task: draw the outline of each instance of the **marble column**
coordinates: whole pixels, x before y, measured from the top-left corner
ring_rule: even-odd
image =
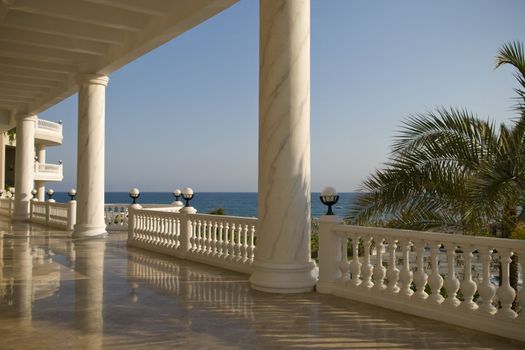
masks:
[[[0,188],[3,189],[5,188],[5,170],[6,142],[8,138],[6,134],[2,132],[0,136]]]
[[[259,219],[257,235],[257,248],[254,266],[254,272],[250,278],[251,286],[258,290],[283,293],[304,292],[312,290],[317,278],[317,269],[310,257],[310,85],[310,0],[260,0],[260,65],[259,88],[259,149],[258,202]]]
[[[29,220],[30,214],[30,201],[32,197],[31,192],[33,188],[34,178],[34,161],[35,125],[36,117],[33,115],[21,115],[17,117],[16,128],[16,142],[15,179],[15,203],[13,220],[18,221],[25,221]]]
[[[108,76],[90,74],[79,76],[78,119],[77,182],[77,222],[73,232],[73,236],[93,236],[106,235],[106,227],[104,217],[104,194],[105,188],[104,184],[105,154],[105,91],[108,81]]]
[[[37,191],[37,197],[39,201],[44,201],[45,199],[45,181],[35,181],[35,188]],[[36,154],[38,158],[38,162],[41,163],[45,163],[46,161],[46,152],[45,145],[38,144],[37,146],[36,144]]]

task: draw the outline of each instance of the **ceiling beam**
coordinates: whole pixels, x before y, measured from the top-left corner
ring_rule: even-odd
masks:
[[[38,47],[32,47],[27,45],[5,42],[0,41],[0,56],[16,57],[26,59],[26,58],[48,62],[80,63],[94,57],[94,55],[89,55],[81,53],[63,51],[61,50]]]
[[[70,64],[59,63],[51,62],[45,62],[37,61],[30,59],[17,59],[9,57],[0,57],[0,66],[18,67],[20,68],[36,70],[49,72],[64,73],[73,73],[78,71],[76,65]]]
[[[12,28],[16,28],[57,35],[74,38],[78,38],[106,43],[115,44],[122,42],[125,38],[125,32],[117,29],[103,27],[91,24],[77,22],[73,20],[68,20],[33,14],[19,12],[10,10],[8,15],[3,22],[3,26]]]
[[[142,0],[84,0],[91,3],[101,4],[117,8],[132,11],[154,16],[163,16],[169,9],[171,5],[175,2],[171,0],[150,0],[146,1]]]
[[[0,73],[0,82],[4,82],[15,83],[21,85],[40,87],[54,88],[58,86],[57,82],[50,81],[46,80],[42,80],[33,78],[22,78],[14,76],[8,74],[4,74]]]
[[[26,86],[22,84],[0,81],[0,88],[15,90],[19,90],[24,91],[38,93],[45,93],[51,89],[46,87]]]
[[[67,76],[66,74],[42,71],[31,69],[22,68],[6,66],[0,64],[0,75],[8,75],[13,77],[22,78],[33,78],[41,80],[52,82],[59,82],[64,80]]]
[[[7,42],[29,45],[40,47],[64,50],[65,51],[97,55],[105,54],[110,46],[110,44],[87,40],[76,38],[66,37],[58,35],[36,32],[15,28],[2,28],[0,31],[0,40]]]
[[[0,96],[0,101],[10,101],[23,102],[28,103],[33,101],[34,99],[32,98],[16,96],[6,96],[2,94],[2,96]]]
[[[5,97],[19,97],[30,98],[33,100],[40,97],[44,95],[44,93],[40,92],[30,92],[26,90],[19,90],[15,89],[7,88],[0,86],[0,95],[4,96]]]
[[[47,0],[43,1],[25,0],[18,0],[9,8],[21,12],[32,13],[70,20],[93,24],[116,29],[132,31],[139,31],[147,24],[147,16],[134,12],[118,8],[110,8],[94,3],[88,3],[80,1],[62,0]]]

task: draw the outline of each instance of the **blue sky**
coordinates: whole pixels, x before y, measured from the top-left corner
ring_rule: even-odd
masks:
[[[502,43],[513,40],[525,41],[525,0],[442,0],[438,1],[404,0],[397,1],[311,0],[311,108],[312,190],[317,191],[330,184],[340,191],[354,191],[363,179],[386,160],[392,138],[405,116],[443,106],[466,107],[481,117],[504,122],[513,117],[512,106],[513,89],[516,85],[510,68],[494,70],[494,57]],[[242,0],[233,7],[110,75],[106,98],[106,191],[125,191],[137,186],[143,191],[170,191],[176,188],[189,186],[198,191],[257,191],[258,107],[258,0]],[[64,182],[50,186],[58,190],[66,190],[76,185],[77,96],[75,95],[40,114],[41,119],[64,120],[64,145],[48,149],[47,162],[64,160]]]

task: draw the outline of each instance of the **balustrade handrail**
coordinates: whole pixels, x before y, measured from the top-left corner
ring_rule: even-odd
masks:
[[[410,239],[411,240],[439,242],[447,242],[454,243],[461,245],[479,246],[497,248],[502,248],[516,250],[525,250],[525,240],[508,239],[480,236],[474,236],[459,234],[434,232],[396,229],[389,228],[373,227],[349,225],[338,225],[333,228],[335,232],[341,235],[357,234],[366,235],[374,235],[381,236],[385,238],[389,237],[404,240]]]
[[[38,119],[37,122],[37,128],[42,129],[44,129],[56,132],[61,134],[62,132],[62,126],[61,124],[49,121],[48,120]]]

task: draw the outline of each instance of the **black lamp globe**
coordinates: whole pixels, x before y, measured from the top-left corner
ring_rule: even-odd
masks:
[[[48,200],[52,200],[53,194],[54,196],[54,191],[53,189],[49,189],[47,192],[48,198]]]
[[[336,190],[332,187],[328,186],[329,187],[325,187],[321,193],[320,198],[321,202],[328,207],[327,213],[324,215],[334,215],[334,213],[332,210],[332,206],[336,204],[337,203],[339,199],[339,195],[338,195]]]
[[[38,192],[36,189],[32,189],[31,193],[32,195],[32,199],[36,199],[36,196]]]
[[[136,200],[140,197],[140,192],[138,188],[134,188],[130,190],[129,195],[132,199],[132,203],[130,204],[136,204]]]
[[[77,196],[77,193],[76,189],[73,188],[68,191],[68,195],[69,195],[71,201],[75,200],[76,194]]]
[[[175,197],[175,201],[179,201],[179,197],[182,195],[182,191],[179,189],[175,189],[177,190],[173,191],[173,196]]]
[[[182,196],[185,200],[186,202],[185,207],[190,207],[190,203],[189,205],[190,200],[194,197],[194,193],[192,189],[188,187],[182,190]]]

